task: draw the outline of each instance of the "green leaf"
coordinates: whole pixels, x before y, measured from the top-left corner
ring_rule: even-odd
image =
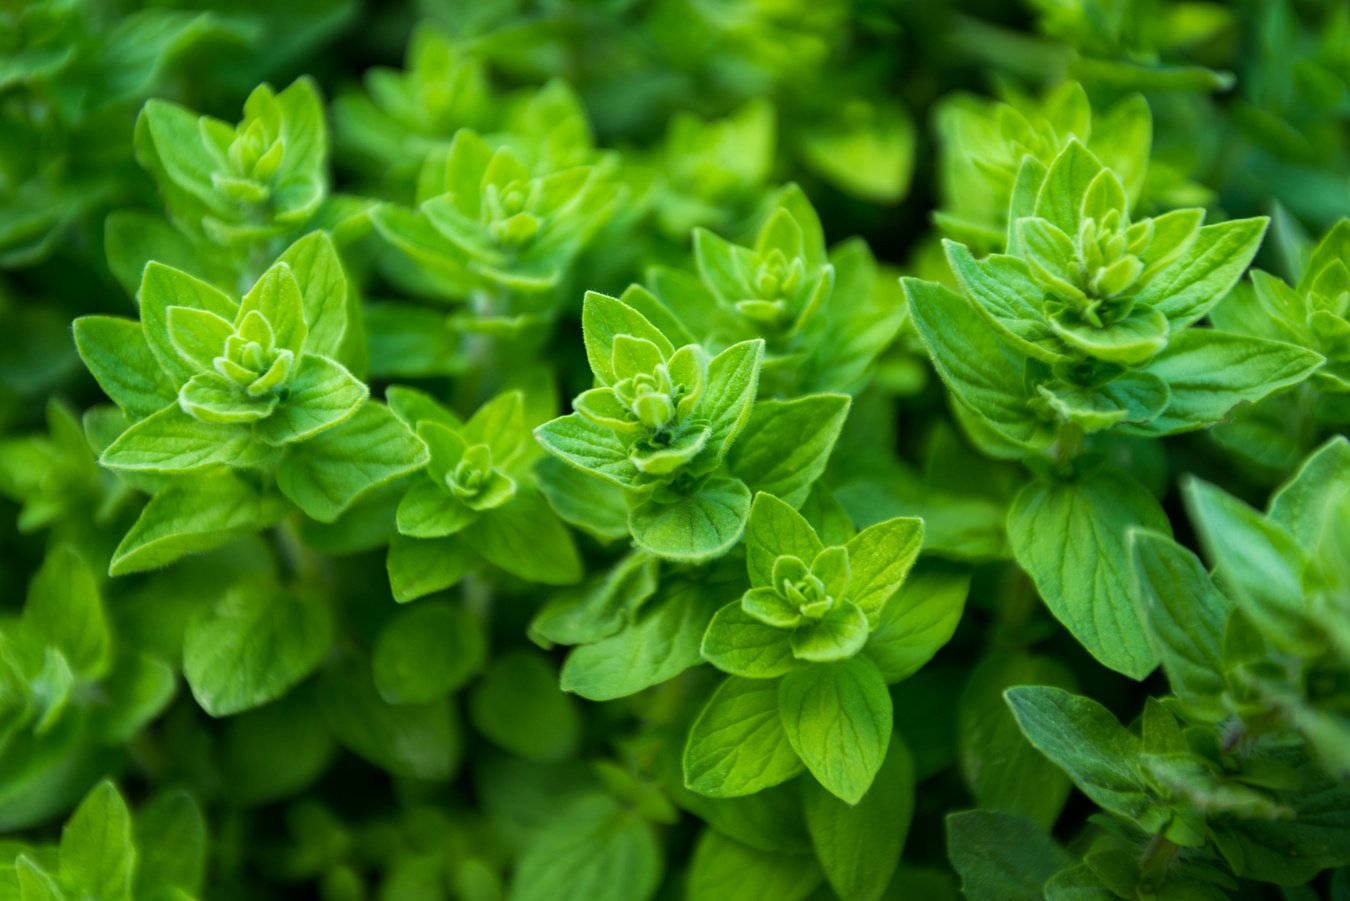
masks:
[[[878,667],[888,685],[900,682],[920,670],[953,635],[961,617],[970,584],[970,573],[952,566],[926,566],[915,570],[900,589],[882,609],[878,622],[868,641],[864,652]]]
[[[750,511],[751,495],[744,483],[735,478],[716,477],[701,483],[690,495],[662,488],[630,511],[629,526],[635,545],[660,558],[692,563],[705,561],[725,554],[742,537]]]
[[[1075,351],[1093,358],[1126,366],[1142,365],[1157,356],[1168,345],[1169,325],[1168,319],[1155,309],[1137,304],[1126,316],[1108,325],[1098,326],[1078,319],[1071,314],[1051,316],[1049,322],[1056,335]]]
[[[705,829],[695,848],[688,876],[687,897],[691,899],[714,899],[728,901],[805,901],[823,881],[823,875],[812,855],[776,853],[753,848],[724,836],[716,829]]]
[[[149,262],[144,271],[138,298],[146,343],[176,390],[196,373],[196,369],[183,359],[170,340],[168,325],[168,310],[172,306],[206,311],[233,323],[239,306],[233,300],[212,286],[183,272],[156,262]]]
[[[1152,236],[1147,247],[1139,257],[1144,266],[1139,276],[1138,284],[1144,285],[1179,260],[1198,243],[1206,213],[1204,208],[1189,208],[1172,210],[1152,219]],[[1223,293],[1215,295],[1220,301],[1223,297]],[[1179,327],[1184,327],[1184,323],[1178,322]],[[1212,306],[1213,300],[1207,302]]]
[[[1026,741],[1003,697],[1005,689],[1017,685],[1050,685],[1071,689],[1077,687],[1072,673],[1054,658],[1005,653],[987,656],[974,669],[961,694],[957,715],[961,771],[979,807],[1020,815],[1044,829],[1052,829],[1069,796],[1070,782],[1062,772]]]
[[[520,391],[508,391],[496,396],[478,409],[464,426],[460,434],[468,445],[485,444],[489,447],[495,465],[506,464],[518,456],[527,433],[524,415],[524,397]]]
[[[257,424],[257,432],[263,440],[274,446],[304,441],[347,420],[355,414],[370,394],[368,388],[342,365],[325,357],[306,355],[300,357],[297,370],[288,385],[288,393],[272,415]]]
[[[561,593],[549,601],[530,624],[531,638],[538,642],[555,642],[561,644],[584,644],[601,640],[617,633],[657,590],[660,566],[656,559],[640,551],[634,551],[621,558],[602,576],[583,588]]]
[[[1350,788],[1344,779],[1327,773],[1304,757],[1300,748],[1291,747],[1281,753],[1278,762],[1294,771],[1301,783],[1298,794],[1283,817],[1216,820],[1211,832],[1215,846],[1235,874],[1246,879],[1289,886],[1306,883],[1319,871],[1350,865]]]
[[[764,342],[761,338],[735,344],[715,356],[708,364],[706,383],[697,403],[696,414],[707,420],[711,428],[708,446],[720,460],[748,422],[758,387],[759,372],[764,354]]]
[[[177,104],[157,99],[147,101],[137,122],[136,141],[137,156],[154,174],[166,176],[174,184],[195,194],[208,196],[212,189],[211,177],[216,162],[203,146],[203,133],[196,115],[190,110]],[[155,157],[153,167],[145,158],[148,154]]]
[[[398,477],[417,470],[426,464],[429,456],[423,443],[384,405],[372,401],[363,404],[353,416],[341,424],[289,449],[278,471],[278,488],[309,516],[322,522],[331,522],[367,492]]]
[[[789,504],[770,494],[761,492],[755,495],[745,534],[747,566],[752,586],[771,587],[774,562],[779,556],[793,556],[808,564],[824,549],[822,543],[806,519]]]
[[[779,684],[779,700],[783,726],[791,746],[823,787],[849,804],[857,804],[867,792],[886,755],[892,732],[892,703],[879,669],[864,656],[839,662],[814,664],[787,674]]]
[[[299,286],[288,264],[279,261],[264,272],[242,300],[236,319],[239,323],[253,311],[259,312],[271,327],[278,349],[289,350],[294,356],[299,356],[304,346],[308,332],[305,320],[303,300]]]
[[[922,519],[899,517],[869,526],[850,540],[846,546],[851,573],[848,584],[848,598],[866,613],[870,624],[877,624],[886,605],[901,587],[910,569],[918,558],[923,542],[924,527]]]
[[[153,496],[115,550],[109,568],[110,575],[118,576],[165,566],[188,554],[210,550],[276,523],[285,514],[287,507],[278,495],[263,492],[249,481],[228,470],[219,469],[182,476],[172,480]]]
[[[611,363],[614,339],[621,334],[650,341],[668,358],[675,350],[669,339],[637,311],[615,298],[592,291],[584,296],[582,312],[582,327],[587,357],[592,371],[602,384],[613,384],[616,379]]]
[[[803,622],[790,633],[790,643],[794,657],[802,661],[825,662],[847,659],[861,651],[868,639],[868,624],[866,615],[858,606],[847,600],[843,600],[816,622]]]
[[[582,579],[582,565],[572,536],[538,493],[531,490],[521,490],[512,501],[499,508],[488,511],[461,533],[462,540],[492,564],[522,579],[547,585],[571,585]]]
[[[462,503],[442,485],[428,479],[418,478],[399,503],[396,515],[398,530],[402,535],[418,539],[435,539],[455,536],[479,517],[478,513]]]
[[[915,782],[913,759],[899,736],[893,736],[884,760],[871,788],[858,804],[850,806],[811,782],[803,786],[806,821],[814,849],[831,886],[840,898],[874,901],[883,898],[900,859],[908,834],[915,803]]]
[[[14,869],[15,883],[14,888],[20,901],[66,901],[66,897],[55,877],[48,873],[26,854],[19,854],[15,861]]]
[[[62,831],[59,850],[61,881],[80,896],[109,901],[130,898],[136,857],[133,841],[131,816],[125,803],[112,783],[105,781],[96,786],[84,799]]]
[[[683,808],[706,822],[712,829],[737,842],[758,850],[794,855],[814,861],[801,807],[800,786],[791,781],[756,793],[735,798],[711,798],[685,789],[677,778],[670,784],[673,798]]]
[[[830,250],[829,261],[835,272],[834,287],[801,325],[799,334],[803,343],[814,348],[804,361],[800,381],[806,390],[858,392],[867,384],[875,372],[878,357],[891,346],[908,318],[904,295],[898,282],[882,275],[878,264],[865,240],[857,237],[845,240]],[[831,309],[842,298],[850,298],[850,316],[839,315]]]
[[[1350,442],[1343,434],[1329,440],[1308,457],[1295,474],[1272,498],[1268,519],[1281,526],[1315,557],[1326,557],[1328,569],[1334,569],[1340,535],[1338,518],[1347,507],[1346,499],[1350,489]]]
[[[993,325],[963,297],[938,284],[907,278],[902,280],[915,324],[943,381],[960,400],[1008,441],[1027,448],[1048,446],[1054,438],[1050,426],[1033,414],[1025,385],[1025,360],[1009,348]]]
[[[327,232],[315,231],[297,240],[277,260],[288,265],[302,296],[303,318],[307,331],[302,347],[304,353],[342,359],[343,340],[347,333],[350,318],[348,281],[333,241]]]
[[[1172,400],[1162,414],[1147,424],[1127,427],[1127,431],[1150,436],[1170,435],[1206,427],[1220,421],[1238,404],[1244,401],[1255,402],[1269,395],[1302,382],[1322,364],[1323,358],[1314,352],[1285,343],[1206,329],[1191,329],[1172,338],[1165,350],[1144,369],[1169,384]]]
[[[1123,215],[1128,214],[1130,205],[1124,186],[1116,173],[1109,169],[1104,169],[1091,182],[1082,200],[1082,214],[1084,218],[1091,217],[1100,223],[1112,212]]]
[[[625,697],[666,681],[702,662],[701,642],[719,601],[698,584],[667,587],[660,595],[644,603],[637,619],[615,634],[578,648],[569,655],[561,672],[561,688],[591,700],[602,701]]]
[[[372,378],[419,377],[446,375],[463,371],[467,364],[460,332],[452,327],[445,311],[409,304],[368,302],[360,305],[362,323],[369,355],[369,374]],[[386,399],[394,407],[393,398],[387,392]]]
[[[1153,277],[1137,295],[1136,303],[1151,306],[1168,317],[1175,332],[1197,321],[1226,296],[1237,283],[1260,247],[1269,220],[1264,216],[1202,226],[1192,244],[1176,261]]]
[[[1071,137],[1050,165],[1035,202],[1034,215],[1046,220],[1068,235],[1078,235],[1082,201],[1093,181],[1103,170],[1102,163],[1075,137]]]
[[[209,424],[250,425],[272,414],[278,403],[276,395],[251,398],[242,392],[228,379],[214,372],[203,372],[195,376],[184,385],[179,394],[179,407],[195,420]]]
[[[622,488],[640,488],[644,479],[629,457],[628,447],[618,434],[575,413],[546,422],[534,430],[536,440],[549,452],[570,465],[601,477]]]
[[[833,121],[808,124],[802,136],[802,162],[848,194],[876,204],[889,205],[904,197],[909,187],[912,170],[915,141],[915,127],[905,107],[898,103],[880,101],[866,103],[862,109],[841,110]]]
[[[1170,533],[1167,517],[1146,488],[1122,472],[1104,470],[1067,482],[1034,481],[1018,494],[1008,514],[1008,532],[1013,552],[1020,566],[1031,576],[1049,609],[1102,664],[1135,679],[1142,679],[1159,664],[1157,653],[1150,643],[1134,601],[1134,582],[1127,532],[1136,526]]]
[[[723,304],[733,304],[751,295],[747,282],[753,275],[756,259],[753,251],[739,246],[704,228],[695,228],[692,233],[692,239],[695,261],[699,276]]]
[[[628,286],[621,295],[620,300],[646,318],[656,329],[664,334],[677,348],[696,343],[695,337],[676,314],[650,290],[637,283]],[[690,279],[697,285],[697,278],[691,274],[681,273],[685,278]],[[652,275],[653,285],[657,283],[659,276]],[[713,299],[709,296],[706,301],[711,304]],[[682,315],[688,310],[681,310]]]
[[[423,603],[399,611],[378,633],[372,651],[372,673],[376,689],[384,700],[391,704],[424,704],[442,699],[466,683],[485,663],[487,646],[482,625],[469,614],[445,604]]]
[[[661,849],[650,825],[606,795],[588,794],[548,817],[519,857],[508,901],[553,901],[558,898],[584,898],[596,901],[646,901],[655,894],[663,869]]]
[[[1054,362],[1061,358],[1058,340],[1047,324],[1043,304],[1045,292],[1032,278],[1024,261],[1012,256],[992,255],[977,262],[967,246],[945,239],[943,245],[948,263],[962,292],[976,300],[979,306],[1023,353],[1046,362]]]
[[[174,887],[193,894],[200,893],[204,884],[207,864],[207,825],[200,808],[190,795],[183,791],[170,791],[159,795],[147,805],[139,810],[135,820],[135,844],[139,854],[136,867],[137,898],[154,890]]]
[[[75,320],[73,326],[76,346],[83,361],[103,390],[133,421],[144,418],[175,402],[177,393],[148,346],[142,326],[132,320],[106,316],[86,316]]]
[[[570,525],[587,533],[602,542],[612,542],[628,536],[628,506],[623,491],[611,482],[568,464],[555,457],[546,457],[536,463],[534,471],[538,487],[558,516]]]
[[[220,759],[221,773],[229,786],[231,804],[252,807],[293,797],[311,785],[325,772],[337,753],[337,743],[320,707],[316,692],[311,686],[302,686],[294,692],[275,702],[230,718],[226,724]]]
[[[1083,290],[1079,286],[1075,263],[1077,252],[1073,239],[1058,227],[1043,218],[1030,217],[1016,220],[1014,224],[1018,247],[1038,282],[1045,285],[1051,295],[1058,298],[1080,300],[1084,298]]]
[[[824,471],[848,413],[852,398],[841,394],[816,394],[785,401],[765,400],[755,404],[745,428],[728,453],[727,464],[731,473],[746,482],[752,492],[764,492],[777,496],[796,509],[804,502],[813,484]]]
[[[701,655],[721,671],[751,679],[769,679],[786,674],[802,665],[794,657],[788,631],[768,626],[746,613],[739,599],[727,605],[718,611],[710,622],[701,647]]]
[[[415,430],[421,422],[428,421],[438,423],[456,431],[463,429],[463,421],[430,394],[424,391],[399,385],[393,385],[386,389],[385,400],[389,408],[411,428]]]
[[[1041,828],[1015,814],[983,810],[971,810],[952,814],[947,817],[948,850],[952,865],[961,878],[965,897],[985,901],[1042,901],[1046,898],[1045,884],[1055,873],[1072,864],[1073,858]]]
[[[1228,713],[1221,699],[1225,689],[1223,658],[1223,637],[1233,605],[1217,590],[1197,556],[1164,535],[1138,530],[1131,532],[1134,566],[1139,586],[1138,603],[1151,640],[1157,650],[1172,691],[1194,712],[1215,723]]]
[[[176,670],[160,659],[151,655],[125,652],[118,657],[112,670],[99,686],[101,705],[94,711],[93,724],[98,736],[109,744],[130,742],[168,707],[177,692]]]
[[[381,238],[401,257],[398,269],[391,265],[393,281],[406,281],[416,293],[434,296],[465,296],[478,287],[479,281],[468,269],[456,247],[432,224],[424,213],[390,203],[375,205],[370,214],[371,222]]]
[[[341,666],[327,668],[320,683],[320,704],[334,734],[342,744],[354,753],[391,774],[422,780],[446,780],[452,776],[462,753],[462,738],[459,724],[449,703],[445,701],[419,705],[391,705],[382,700],[375,688],[368,668],[357,660]]]
[[[185,271],[209,274],[208,280],[216,284],[229,283],[230,275],[220,264],[226,261],[203,259],[202,246],[194,237],[178,229],[159,212],[148,209],[124,208],[112,211],[105,220],[103,243],[109,269],[128,296],[136,296],[146,264],[151,260]]]
[[[635,376],[654,372],[658,366],[665,362],[666,357],[655,343],[648,340],[627,335],[616,335],[612,345],[612,367],[616,381],[624,380]]]
[[[1283,528],[1216,486],[1192,478],[1183,485],[1183,495],[1206,552],[1215,563],[1216,577],[1229,591],[1229,596],[1265,637],[1293,653],[1316,653],[1325,639],[1325,627],[1314,620],[1305,604],[1303,575],[1308,565],[1307,550]]]
[[[22,616],[23,629],[43,643],[59,650],[75,675],[85,680],[94,680],[106,675],[112,660],[112,638],[99,586],[91,569],[71,545],[60,545],[48,553],[32,581]]]
[[[161,473],[179,473],[220,465],[243,467],[257,465],[265,457],[265,446],[256,441],[248,424],[203,422],[192,417],[175,404],[137,423],[125,431],[103,453],[99,462],[112,469]]]
[[[453,587],[466,575],[476,562],[476,555],[461,541],[454,537],[428,540],[417,539],[395,534],[390,540],[386,564],[392,593],[397,602],[406,603],[422,596]]]
[[[472,691],[469,705],[470,715],[475,728],[496,745],[526,759],[543,762],[565,760],[576,754],[581,735],[581,717],[575,700],[558,691],[556,671],[547,658],[537,651],[515,650],[494,659]]]
[[[1095,701],[1051,686],[1020,686],[1007,689],[1005,696],[1022,732],[1037,749],[1068,774],[1081,791],[1106,810],[1140,821],[1153,811],[1153,803],[1139,766],[1142,749],[1139,739],[1122,727],[1112,714]]]
[[[1147,424],[1157,418],[1171,402],[1171,393],[1166,383],[1150,372],[1137,370],[1128,370],[1105,384],[1090,387],[1061,382],[1037,385],[1037,391],[1051,406],[1060,417],[1079,426],[1086,432],[1103,430],[1122,422]]]
[[[230,590],[221,600],[192,619],[184,635],[183,671],[195,698],[208,714],[219,718],[256,707],[282,696],[313,671],[332,648],[335,624],[327,602],[305,594],[245,585]]]
[[[713,694],[691,727],[683,755],[684,786],[709,797],[726,798],[750,795],[795,777],[805,768],[788,740],[779,711],[779,686],[776,680],[739,678],[734,676],[725,680]]]

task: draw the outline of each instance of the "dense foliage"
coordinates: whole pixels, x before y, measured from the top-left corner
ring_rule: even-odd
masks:
[[[0,605],[0,900],[362,899],[799,901],[970,898],[974,901],[1350,897],[1350,217],[1350,7],[1333,0],[948,0],[415,0],[411,3],[16,0],[0,5],[0,557],[10,594]]]

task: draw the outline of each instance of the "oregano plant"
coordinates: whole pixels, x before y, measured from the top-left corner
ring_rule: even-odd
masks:
[[[1035,0],[1009,11],[987,3],[530,3],[523,0],[126,3],[20,0],[0,7],[0,562],[12,590],[0,604],[0,901],[404,901],[955,901],[1157,901],[1345,897],[1350,884],[1350,150],[1344,132],[1349,18],[1336,3]]]

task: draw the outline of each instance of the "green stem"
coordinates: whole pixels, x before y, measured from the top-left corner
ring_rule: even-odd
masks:
[[[1140,859],[1139,866],[1141,873],[1146,874],[1150,871],[1166,867],[1178,851],[1180,846],[1160,834],[1153,837]]]
[[[322,558],[307,546],[298,533],[296,516],[290,516],[278,523],[274,531],[278,557],[289,572],[293,573],[299,582],[312,583],[319,581],[324,573]]]
[[[974,59],[994,64],[1027,80],[1042,83],[1052,83],[1061,80],[1068,71],[1074,55],[1070,49],[1034,36],[993,25],[968,16],[956,16],[948,40],[954,48]]]
[[[1081,427],[1073,423],[1065,423],[1061,426],[1058,439],[1051,452],[1054,461],[1062,466],[1066,466],[1074,461],[1083,451],[1085,440],[1085,434]]]
[[[480,618],[484,623],[488,621],[494,598],[494,587],[491,583],[475,573],[469,573],[462,581],[462,592],[467,610]]]

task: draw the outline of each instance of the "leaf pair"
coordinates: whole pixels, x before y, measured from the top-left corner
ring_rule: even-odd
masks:
[[[860,653],[881,620],[883,608],[899,589],[918,555],[922,540],[922,523],[913,519],[895,519],[867,528],[842,547],[825,548],[808,522],[787,503],[763,492],[755,497],[746,533],[747,565],[752,586],[739,601],[726,606],[712,619],[703,643],[703,656],[725,672],[748,678],[776,678],[810,663],[843,660]]]
[[[1296,283],[1293,287],[1264,271],[1253,271],[1250,290],[1235,293],[1211,314],[1217,327],[1257,337],[1289,342],[1321,354],[1326,361],[1313,378],[1318,389],[1342,395],[1350,388],[1350,273],[1344,260],[1350,247],[1350,220],[1341,219],[1313,247],[1299,246],[1308,258]]]
[[[716,475],[727,452],[751,415],[763,350],[762,341],[739,343],[709,360],[695,344],[676,351],[668,338],[641,314],[615,298],[589,293],[583,308],[583,332],[590,366],[601,387],[580,395],[575,402],[578,412],[544,424],[534,433],[544,448],[562,460],[642,497],[629,515],[629,528],[639,545],[661,556],[695,561],[720,555],[739,539],[749,507],[750,492],[740,480]]]
[[[591,292],[583,308],[583,330],[590,366],[600,386],[576,398],[577,412],[544,424],[534,433],[544,448],[565,462],[622,488],[631,498],[628,529],[639,546],[661,557],[695,562],[722,555],[739,539],[750,510],[751,490],[774,490],[799,505],[825,466],[848,409],[849,398],[839,395],[809,395],[790,401],[755,401],[764,344],[758,339],[734,344],[709,360],[697,344],[676,349],[668,336],[642,313],[622,301]]]
[[[238,303],[215,287],[157,262],[146,267],[140,291],[141,321],[101,316],[82,317],[75,324],[77,349],[100,385],[132,422],[103,451],[101,463],[121,473],[170,477],[119,548],[112,565],[115,573],[165,564],[185,552],[209,549],[240,533],[272,524],[282,513],[268,479],[231,476],[226,470],[274,472],[279,491],[317,520],[331,521],[366,491],[422,465],[426,449],[385,407],[367,400],[368,388],[335,358],[348,355],[344,343],[350,317],[347,281],[330,238],[318,231],[293,244]]]
[[[104,747],[127,741],[168,706],[176,690],[173,669],[159,657],[114,639],[112,619],[97,578],[82,555],[69,545],[59,545],[49,552],[32,580],[22,614],[0,631],[0,692],[6,696],[4,752],[11,764],[0,777],[0,797],[5,797],[0,826],[7,829],[24,828],[57,813],[72,801],[68,787],[53,792],[52,783],[68,785],[61,775],[82,772],[82,762],[98,755]]]
[[[855,390],[877,357],[894,339],[906,315],[893,281],[882,276],[866,243],[853,238],[827,252],[819,218],[799,186],[789,185],[778,192],[761,220],[752,246],[740,246],[706,229],[694,230],[696,274],[658,266],[650,272],[649,289],[634,285],[622,298],[680,341],[698,341],[712,347],[759,336],[767,343],[762,393],[790,397],[806,391]]]
[[[211,241],[224,244],[252,241],[293,230],[311,218],[327,196],[327,133],[322,103],[313,80],[301,79],[279,93],[262,84],[244,101],[244,118],[236,127],[164,100],[148,101],[136,125],[137,160],[154,176],[174,218],[191,233],[204,233]]]
[[[891,738],[892,703],[879,669],[867,657],[858,657],[833,663],[818,664],[792,672],[781,679],[748,679],[731,676],[714,694],[691,729],[684,757],[685,784],[692,790],[715,797],[736,797],[754,793],[793,778],[806,768],[825,789],[849,804],[856,804],[867,793],[885,757]]]
[[[947,237],[981,249],[1002,247],[1012,226],[1008,214],[1014,191],[1025,191],[1025,181],[1047,168],[1072,139],[1080,140],[1119,177],[1132,204],[1139,201],[1150,161],[1153,125],[1150,107],[1142,95],[1130,95],[1107,110],[1093,110],[1085,87],[1074,80],[1050,88],[1041,98],[1020,97],[1002,101],[961,94],[939,100],[936,126],[941,136],[939,173],[942,204],[935,219]]]
[[[66,823],[57,848],[28,849],[20,845],[6,848],[16,855],[10,871],[15,888],[23,896],[61,901],[65,899],[94,898],[119,901],[148,896],[183,897],[202,891],[206,867],[206,823],[195,801],[185,793],[159,794],[134,817],[111,782],[101,782],[88,793]]]
[[[369,394],[364,385],[336,360],[347,325],[345,278],[330,240],[321,232],[294,245],[238,302],[206,283],[171,267],[153,263],[146,267],[140,290],[141,324],[108,317],[85,317],[75,323],[77,348],[105,390],[137,423],[104,452],[102,463],[113,468],[177,473],[220,463],[247,466],[264,460],[270,448],[308,440],[354,414]]]
[[[558,166],[544,145],[523,154],[519,145],[464,128],[457,131],[448,146],[431,148],[419,177],[416,210],[387,204],[375,209],[372,220],[382,237],[415,272],[400,268],[391,270],[395,277],[430,286],[446,300],[464,300],[473,289],[505,290],[531,294],[551,290],[594,234],[613,214],[624,192],[601,164],[571,159]]]
[[[901,603],[896,595],[919,552],[923,529],[918,520],[896,519],[867,528],[843,546],[826,548],[806,520],[786,503],[763,492],[756,497],[746,534],[747,565],[752,586],[740,600],[725,607],[710,621],[702,646],[703,657],[733,675],[715,694],[691,730],[685,753],[685,785],[695,791],[715,797],[735,797],[753,793],[794,777],[805,766],[826,789],[852,805],[866,792],[883,760],[890,738],[891,707],[886,677],[902,678],[912,671],[895,667],[904,652],[897,644],[875,659],[862,652],[870,634],[886,620],[886,608]],[[929,655],[950,635],[949,631],[930,646]],[[899,643],[916,650],[914,637]]]
[[[525,424],[522,394],[505,392],[486,403],[465,423],[433,399],[414,389],[394,387],[388,393],[390,406],[409,428],[414,428],[430,453],[423,478],[417,479],[400,500],[396,516],[399,537],[391,542],[387,564],[396,598],[402,602],[452,586],[481,558],[522,578],[548,584],[569,584],[580,580],[581,565],[571,536],[537,491],[523,463],[530,433]]]
[[[1130,224],[1128,197],[1118,178],[1078,142],[1072,140],[1014,210],[1019,227],[1007,253],[976,260],[964,246],[947,242],[947,260],[962,293],[908,279],[903,280],[914,319],[940,374],[962,405],[996,434],[976,439],[990,452],[1007,457],[1048,447],[1060,423],[1090,432],[1111,428],[1156,437],[1211,426],[1242,400],[1253,401],[1305,379],[1322,362],[1316,355],[1286,343],[1190,327],[1229,293],[1259,247],[1266,220],[1241,220],[1200,227],[1201,210],[1182,210]],[[965,350],[972,341],[983,349],[977,358]]]

